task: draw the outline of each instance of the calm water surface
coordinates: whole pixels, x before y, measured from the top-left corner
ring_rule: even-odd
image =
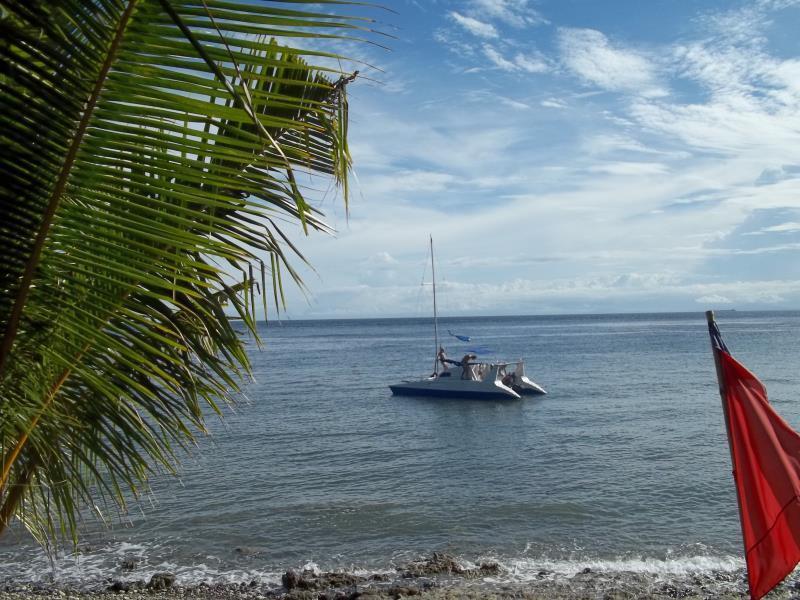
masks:
[[[348,567],[381,570],[439,549],[469,560],[495,558],[510,568],[509,578],[523,579],[542,568],[577,570],[587,565],[632,570],[739,569],[742,563],[736,505],[712,358],[703,313],[675,314],[444,319],[440,329],[468,335],[498,358],[525,358],[529,376],[550,392],[547,397],[510,401],[432,400],[391,396],[386,385],[431,371],[434,346],[430,319],[288,322],[263,327],[266,349],[259,351],[251,344],[256,381],[247,386],[247,399],[222,423],[212,421],[213,435],[184,463],[180,480],[166,477],[154,482],[152,495],[141,507],[117,520],[109,532],[89,523],[82,553],[57,560],[53,571],[44,556],[17,533],[0,540],[0,581],[100,581],[117,571],[123,558],[137,558],[142,572],[171,569],[182,582],[278,580],[283,570],[312,563],[324,569]],[[800,428],[800,313],[726,312],[717,317],[730,350],[766,383],[773,404],[790,423]],[[471,345],[446,337],[449,354],[459,356]]]

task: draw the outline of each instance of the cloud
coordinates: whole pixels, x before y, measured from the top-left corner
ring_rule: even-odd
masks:
[[[470,33],[478,37],[489,39],[498,38],[498,33],[494,26],[488,23],[483,22],[468,16],[463,15],[455,11],[451,11],[448,17]]]
[[[422,191],[433,192],[445,190],[455,182],[455,176],[449,173],[420,170],[410,170],[394,169],[387,173],[374,175],[366,179],[364,183],[364,188],[372,197],[381,198],[401,193],[405,194]]]
[[[376,253],[369,257],[364,261],[362,261],[362,264],[371,266],[375,267],[379,267],[389,265],[395,265],[399,263],[392,255],[385,251]]]
[[[488,102],[495,103],[499,103],[510,108],[518,110],[528,110],[532,107],[528,103],[492,92],[488,90],[475,90],[467,94],[471,102],[481,104],[485,104]]]
[[[666,151],[648,146],[627,134],[611,131],[603,131],[603,132],[586,136],[580,144],[581,150],[592,156],[625,155],[636,155],[657,156],[666,158],[679,159],[688,158],[688,154],[681,151]],[[627,121],[624,126],[631,125]]]
[[[452,280],[440,282],[442,293],[440,315],[501,314],[559,314],[632,310],[656,311],[663,310],[689,310],[698,305],[709,308],[734,306],[743,309],[777,307],[796,302],[800,296],[800,282],[767,280],[720,283],[686,281],[672,274],[652,274],[630,273],[620,277],[576,278],[545,281],[519,278],[497,283],[472,283]],[[317,308],[312,307],[305,316],[329,316],[346,317],[379,315],[416,316],[430,309],[421,302],[419,285],[400,285],[396,278],[377,285],[357,284],[326,289],[316,300]]]
[[[494,66],[504,71],[513,72],[542,73],[547,72],[550,68],[545,59],[536,54],[528,55],[521,53],[517,53],[511,58],[507,59],[492,45],[485,43],[482,47],[484,55],[489,59]]]
[[[562,100],[555,98],[549,98],[540,102],[540,106],[547,108],[563,109],[567,107],[567,104]]]
[[[520,28],[548,23],[538,12],[529,5],[529,0],[468,0],[461,12],[449,11],[446,16],[449,21],[476,37],[486,40],[497,40],[501,38],[500,47],[485,44],[482,49],[484,55],[495,68],[510,72],[535,73],[544,73],[552,70],[552,65],[541,53],[520,51],[523,43],[508,32],[508,27]],[[460,57],[472,57],[476,53],[454,32],[442,27],[434,32],[434,38]],[[472,65],[467,72],[479,72],[480,68]]]
[[[658,163],[632,162],[626,162],[621,161],[617,162],[600,163],[592,166],[587,170],[596,173],[606,173],[612,175],[628,176],[645,175],[658,175],[667,173],[669,169],[666,164]]]
[[[566,68],[585,81],[607,90],[626,92],[645,97],[660,97],[668,93],[658,84],[654,65],[644,56],[632,50],[612,47],[607,37],[601,32],[590,29],[574,29],[562,28],[559,33],[559,48],[562,62]]]
[[[531,7],[528,0],[471,0],[469,5],[472,12],[482,16],[485,20],[496,19],[504,23],[518,28],[549,23],[540,13]]]
[[[549,71],[550,67],[545,59],[539,55],[526,55],[522,53],[517,53],[513,59],[514,64],[522,70],[531,73],[543,73]]]
[[[461,57],[471,57],[475,55],[474,44],[465,42],[462,34],[453,30],[444,28],[440,28],[435,31],[433,35],[434,39],[445,46],[451,52]]]
[[[488,44],[483,44],[483,51],[486,57],[497,67],[505,71],[514,71],[518,70],[517,64],[505,58],[492,46]]]
[[[800,177],[800,165],[784,165],[778,168],[770,168],[764,169],[756,180],[754,185],[770,185],[778,182]]]
[[[733,301],[728,297],[717,294],[711,294],[713,295],[702,296],[695,299],[695,302],[707,306],[724,305],[728,305],[733,304]]]
[[[770,185],[796,176],[795,166],[797,151],[800,146],[800,61],[796,58],[780,58],[769,53],[770,46],[764,36],[774,15],[767,14],[767,9],[775,9],[775,2],[758,2],[741,9],[709,14],[698,20],[702,34],[698,39],[664,47],[662,54],[669,59],[661,67],[671,69],[677,87],[693,86],[692,100],[681,103],[665,98],[639,97],[630,106],[629,116],[642,127],[669,136],[700,151],[719,153],[727,157],[748,158],[762,162],[762,166],[753,176],[757,185]],[[774,167],[784,161],[790,162],[785,167]]]
[[[672,136],[695,149],[719,153],[733,157],[755,156],[773,163],[785,160],[790,154],[789,149],[798,147],[800,140],[800,106],[777,110],[757,99],[741,97],[734,102],[724,99],[713,100],[705,104],[690,104],[684,105],[658,102],[638,101],[632,105],[630,114],[639,124],[656,131]]]
[[[770,61],[762,56],[752,47],[741,47],[716,44],[706,40],[678,46],[672,50],[677,75],[697,82],[713,96],[722,98],[729,97],[732,102],[738,97],[745,97],[757,89],[754,79],[759,79],[758,73],[765,70],[764,61]]]
[[[777,225],[763,228],[757,231],[752,232],[748,232],[744,235],[761,235],[769,233],[795,233],[800,232],[800,223],[796,222],[788,222]]]
[[[763,33],[770,22],[767,12],[780,8],[774,5],[770,7],[768,2],[762,2],[754,4],[719,12],[709,12],[696,19],[700,26],[711,35],[713,39],[724,40],[735,43],[751,45],[760,44],[764,42]]]

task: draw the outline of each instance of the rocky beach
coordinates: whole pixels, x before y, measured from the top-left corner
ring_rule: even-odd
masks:
[[[261,583],[255,580],[248,583],[182,586],[176,583],[175,575],[167,572],[152,574],[147,581],[136,578],[134,564],[121,565],[131,575],[125,579],[110,577],[104,586],[84,589],[65,588],[43,584],[29,585],[4,584],[0,589],[0,600],[103,600],[107,599],[152,600],[161,599],[240,600],[382,600],[408,598],[423,600],[499,600],[503,599],[542,600],[600,599],[617,600],[640,598],[663,599],[735,599],[748,597],[744,572],[700,572],[668,576],[630,572],[608,572],[587,568],[569,577],[542,569],[534,580],[518,583],[506,582],[506,569],[494,562],[485,562],[478,565],[464,565],[448,554],[434,553],[430,557],[404,565],[393,573],[320,572],[313,570],[287,570],[278,585]],[[800,578],[790,577],[771,593],[771,600],[800,598]]]

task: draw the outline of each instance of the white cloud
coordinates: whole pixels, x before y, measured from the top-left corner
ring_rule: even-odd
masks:
[[[595,173],[607,173],[613,175],[628,176],[651,175],[658,175],[667,173],[670,169],[664,164],[660,163],[628,162],[621,161],[602,163],[590,166],[588,170]]]
[[[759,44],[764,41],[763,32],[769,24],[768,11],[772,10],[764,2],[760,6],[754,4],[719,12],[710,12],[697,19],[703,29],[709,32],[713,39],[742,44]]]
[[[479,314],[521,314],[596,312],[633,307],[646,311],[675,309],[690,310],[692,306],[700,305],[704,308],[732,307],[747,308],[785,305],[800,299],[800,281],[737,281],[725,283],[689,282],[669,273],[655,274],[630,273],[620,277],[609,277],[541,280],[519,278],[497,283],[473,283],[452,280],[441,283],[440,315]],[[421,300],[419,285],[403,285],[395,278],[377,286],[359,284],[328,289],[316,299],[320,308],[310,310],[308,316],[331,315],[342,317],[385,315],[401,316],[427,314],[429,306]]]
[[[500,102],[506,106],[519,110],[526,110],[531,108],[528,104],[509,98],[500,96],[498,98]]]
[[[757,5],[768,10],[780,10],[785,8],[792,7],[800,6],[800,0],[757,0]]]
[[[496,67],[504,71],[513,72],[542,73],[547,72],[550,68],[545,59],[535,54],[527,55],[520,53],[515,54],[512,58],[506,58],[492,45],[485,43],[482,47],[484,54],[491,62]]]
[[[790,149],[800,147],[800,111],[798,106],[776,109],[756,99],[741,97],[734,101],[726,100],[713,100],[706,104],[676,104],[641,100],[634,103],[631,108],[631,116],[641,124],[653,130],[673,136],[695,148],[735,156],[744,153],[758,153],[762,159],[773,164],[787,161],[797,157]]]
[[[514,64],[520,69],[529,73],[543,73],[549,71],[550,67],[547,62],[540,55],[526,55],[522,53],[516,53],[513,59]]]
[[[771,233],[795,233],[800,232],[800,223],[796,222],[787,222],[777,225],[763,228],[756,231],[746,233],[745,235],[761,235]]]
[[[488,23],[483,22],[468,16],[463,15],[452,10],[449,14],[449,18],[472,34],[478,37],[490,39],[498,37],[498,33],[494,26]]]
[[[497,94],[487,90],[476,90],[468,94],[470,101],[484,105],[488,102],[495,103],[499,103],[510,108],[517,110],[528,110],[532,107],[527,103],[520,100]]]
[[[443,191],[453,184],[455,179],[453,175],[448,173],[430,171],[393,169],[388,173],[370,176],[363,183],[364,191],[374,198],[382,198],[400,193],[406,194],[420,191],[429,192]]]
[[[728,305],[733,304],[733,301],[728,297],[717,294],[712,294],[710,295],[702,296],[695,299],[696,303],[705,305],[705,306]]]
[[[562,100],[555,98],[548,98],[548,99],[541,101],[540,104],[543,107],[548,108],[563,109],[567,107],[566,103]]]
[[[656,97],[663,96],[667,93],[657,81],[656,72],[653,63],[640,53],[632,50],[612,47],[607,37],[599,31],[588,29],[565,29],[559,31],[559,45],[562,62],[566,67],[585,81],[607,90],[625,92],[645,97]]]
[[[399,263],[392,255],[387,252],[383,251],[384,252],[379,252],[371,256],[363,262],[372,266],[376,266],[395,265]]]
[[[680,103],[662,98],[639,98],[632,104],[629,114],[639,125],[663,135],[671,136],[696,150],[719,153],[729,157],[751,157],[764,163],[760,171],[753,178],[759,184],[767,185],[798,176],[794,169],[800,149],[800,61],[796,58],[781,59],[769,54],[763,35],[771,18],[763,8],[772,4],[762,2],[740,9],[707,15],[699,21],[706,27],[705,37],[664,49],[663,55],[672,57],[671,69],[676,76],[699,86],[702,95],[689,102]]]
[[[726,256],[746,256],[768,254],[783,253],[788,251],[793,252],[800,250],[800,243],[791,243],[789,244],[783,244],[767,246],[756,248],[739,249],[735,248],[711,249],[707,250],[708,254]]]
[[[728,96],[733,102],[738,96],[752,93],[756,88],[753,81],[764,68],[760,63],[766,59],[755,52],[753,48],[747,48],[727,46],[722,47],[706,42],[696,42],[679,46],[673,50],[676,70],[679,75],[693,80],[699,83],[713,95],[720,97]]]
[[[494,47],[488,44],[483,44],[483,51],[485,55],[494,65],[502,70],[509,71],[514,71],[518,70],[517,64],[503,57],[501,53],[497,51]]]
[[[590,155],[595,156],[601,156],[624,153],[629,154],[637,154],[666,156],[674,158],[686,158],[685,153],[669,152],[652,148],[645,145],[641,142],[628,135],[613,131],[604,131],[601,133],[587,136],[581,143],[581,149]]]
[[[540,13],[531,7],[528,0],[471,0],[469,5],[472,11],[480,15],[486,19],[495,19],[515,27],[522,27],[549,23]]]
[[[446,46],[449,51],[462,57],[472,57],[475,53],[474,44],[465,42],[463,36],[460,32],[456,32],[452,30],[440,28],[435,31],[433,36],[436,41]]]

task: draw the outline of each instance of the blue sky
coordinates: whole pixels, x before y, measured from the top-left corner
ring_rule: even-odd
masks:
[[[421,316],[428,312],[430,290],[421,286],[429,233],[434,237],[442,315],[477,315],[800,308],[800,1],[772,0],[746,2],[574,0],[389,0],[382,3],[394,11],[365,10],[396,38],[386,41],[391,50],[348,43],[340,50],[380,69],[360,67],[364,77],[351,86],[351,147],[355,170],[349,220],[334,193],[321,194],[318,203],[338,232],[334,239],[315,234],[298,242],[317,272],[303,271],[310,297],[289,290],[289,318]]]

